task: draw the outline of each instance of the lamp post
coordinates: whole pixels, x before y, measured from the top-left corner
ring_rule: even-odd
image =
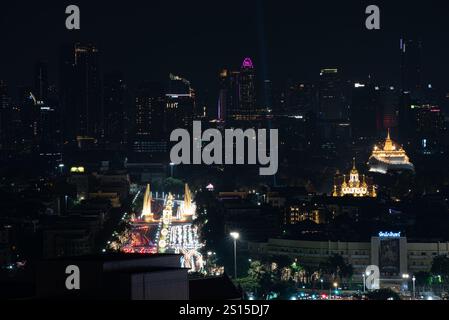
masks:
[[[366,289],[366,277],[365,273],[362,274],[363,280],[363,292],[365,295]]]
[[[173,171],[175,164],[176,163],[171,163],[169,164],[170,166],[171,178],[173,178]]]
[[[231,232],[230,235],[233,239],[234,243],[234,279],[237,279],[237,260],[236,258],[237,250],[236,246],[238,238],[239,240],[240,234],[237,232]]]
[[[58,166],[60,170],[60,174],[62,175],[63,174],[63,170],[65,166],[64,164],[59,164]]]
[[[332,300],[332,288],[335,288],[335,291],[338,286],[338,284],[339,283],[335,282],[331,285],[330,284],[329,295],[329,299]]]
[[[416,278],[414,275],[412,279],[413,287],[413,300],[417,299],[416,298],[416,285],[415,287],[416,282]]]
[[[320,279],[321,287],[321,291],[323,291],[323,279]]]

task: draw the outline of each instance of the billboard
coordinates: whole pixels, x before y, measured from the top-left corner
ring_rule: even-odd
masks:
[[[386,239],[381,239],[380,243],[379,258],[379,265],[381,274],[391,276],[400,274],[400,239],[396,238],[384,238]]]

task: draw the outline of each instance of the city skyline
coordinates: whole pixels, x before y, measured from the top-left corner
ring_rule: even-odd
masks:
[[[449,102],[447,22],[448,1],[434,0],[422,3],[399,1],[277,1],[259,0],[216,2],[155,1],[126,3],[62,2],[20,2],[0,3],[0,264],[0,299],[43,299],[199,300],[449,300]],[[193,310],[179,309],[179,315],[194,314]]]
[[[435,30],[443,30],[443,19],[434,18],[442,14],[447,3],[436,1],[434,6],[427,6],[423,9],[413,3],[405,6],[380,3],[382,25],[381,30],[371,31],[364,29],[364,4],[346,5],[325,4],[318,9],[318,5],[305,4],[299,5],[285,4],[285,11],[280,12],[268,2],[249,2],[242,4],[230,3],[225,12],[217,12],[217,21],[227,21],[225,14],[232,16],[233,23],[218,24],[211,21],[208,14],[204,14],[210,7],[204,4],[182,5],[169,9],[163,3],[127,5],[123,13],[118,5],[110,5],[103,10],[92,4],[80,3],[83,24],[80,31],[70,31],[63,28],[65,5],[51,6],[45,3],[20,13],[21,8],[9,4],[2,12],[0,26],[15,29],[15,38],[9,33],[3,35],[13,49],[2,53],[1,66],[3,77],[12,87],[28,84],[36,60],[48,61],[49,68],[49,80],[54,84],[58,82],[57,64],[61,45],[78,42],[97,45],[102,55],[102,66],[103,70],[123,70],[126,81],[133,87],[143,80],[158,80],[170,73],[179,74],[191,80],[194,87],[204,95],[214,95],[217,90],[217,74],[222,68],[237,69],[244,57],[251,56],[258,71],[258,81],[271,80],[278,84],[289,78],[300,81],[315,80],[318,75],[317,70],[328,67],[340,67],[346,78],[363,79],[370,75],[380,83],[396,85],[400,80],[398,47],[401,37],[421,39],[427,49],[423,53],[423,81],[436,83],[442,90],[447,90],[447,66],[443,63],[448,51],[447,45]],[[135,18],[131,21],[125,16],[127,12],[139,15],[147,13],[148,17]],[[320,8],[320,20],[312,19],[306,16],[313,16]],[[209,24],[207,30],[202,27],[201,19],[208,19]],[[12,69],[11,59],[23,61]],[[186,31],[182,25],[193,20]],[[37,26],[30,29],[25,21]],[[202,5],[201,14],[194,11]],[[313,30],[313,35],[306,30]]]

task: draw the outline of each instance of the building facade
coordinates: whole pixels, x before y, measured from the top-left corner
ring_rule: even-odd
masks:
[[[260,243],[253,242],[248,244],[248,248],[251,256],[254,257],[284,255],[300,261],[301,265],[305,266],[318,268],[321,263],[325,262],[332,255],[339,255],[343,256],[347,263],[353,264],[354,272],[354,278],[359,279],[369,265],[375,265],[380,267],[381,277],[388,279],[401,279],[403,274],[415,274],[421,271],[429,272],[431,268],[434,257],[449,254],[449,242],[430,242],[426,243],[422,242],[409,242],[407,238],[400,235],[400,233],[380,232],[378,236],[372,238],[370,242],[320,241],[312,241],[277,239],[269,239],[268,242]]]

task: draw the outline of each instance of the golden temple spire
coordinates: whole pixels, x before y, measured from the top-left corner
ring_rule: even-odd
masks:
[[[393,141],[391,140],[390,129],[388,129],[388,132],[384,147],[384,151],[394,151],[395,149],[394,144],[393,146]]]

